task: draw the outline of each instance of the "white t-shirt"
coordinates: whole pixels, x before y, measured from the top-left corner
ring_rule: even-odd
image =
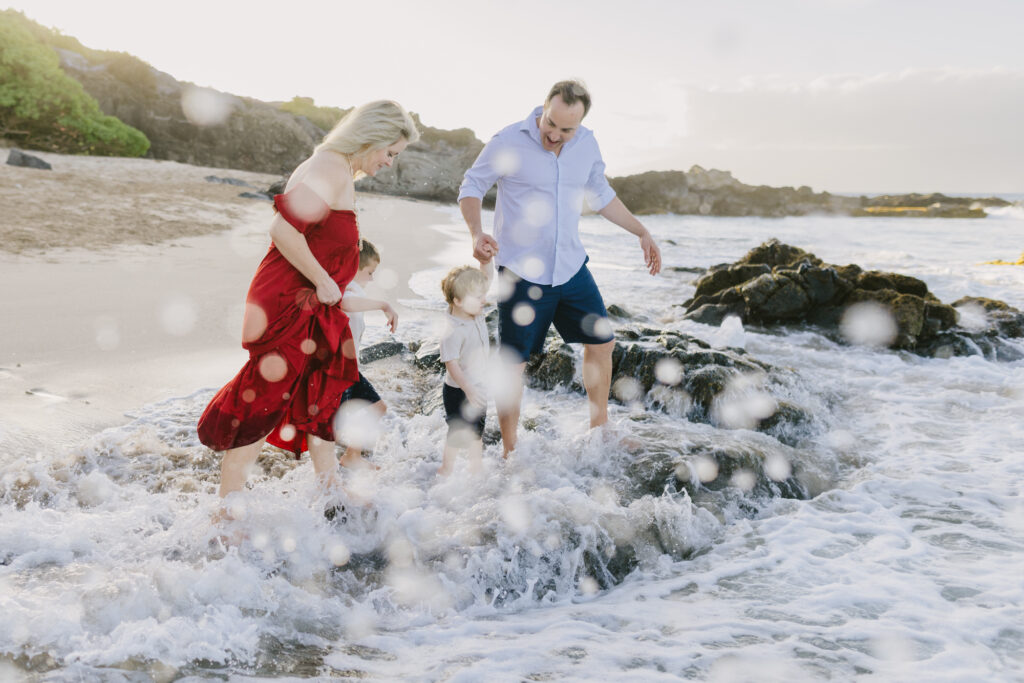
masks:
[[[445,330],[440,341],[440,361],[444,363],[454,360],[458,361],[468,380],[476,386],[482,393],[485,389],[484,381],[490,348],[487,328],[482,313],[469,320],[456,317],[449,313],[445,313]],[[449,386],[460,388],[446,373],[445,382]]]
[[[348,312],[350,329],[352,333],[357,357],[361,344],[361,338],[365,330],[364,312]],[[357,297],[366,297],[365,291],[356,281],[352,281],[345,287],[345,295],[350,294]]]

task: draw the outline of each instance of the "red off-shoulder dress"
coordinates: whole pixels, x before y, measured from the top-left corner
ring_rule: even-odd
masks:
[[[358,380],[358,368],[348,316],[336,305],[326,306],[317,299],[315,288],[272,244],[257,270],[248,291],[243,331],[243,346],[251,356],[238,374],[214,396],[199,420],[197,429],[200,441],[213,450],[225,450],[251,444],[266,436],[271,444],[300,454],[306,447],[306,435],[311,434],[326,440],[334,440],[333,418],[339,406],[342,392]],[[281,216],[304,235],[314,256],[343,290],[356,274],[359,260],[358,227],[354,211],[332,210],[308,187],[300,183],[285,194],[274,196],[274,203]]]

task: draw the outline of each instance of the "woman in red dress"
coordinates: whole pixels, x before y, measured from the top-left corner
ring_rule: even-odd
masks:
[[[343,391],[358,380],[357,360],[346,311],[378,309],[381,303],[366,299],[342,301],[342,291],[358,271],[359,236],[354,207],[354,179],[363,174],[373,176],[420,136],[410,115],[396,102],[381,100],[357,107],[338,123],[309,158],[294,170],[283,193],[274,197],[276,212],[269,231],[273,242],[254,275],[247,297],[242,343],[251,356],[239,373],[215,395],[198,422],[199,440],[212,449],[225,451],[221,469],[220,497],[240,490],[265,441],[299,454],[308,447],[316,474],[327,487],[338,484],[333,422]],[[393,326],[395,312],[385,303],[383,309]]]

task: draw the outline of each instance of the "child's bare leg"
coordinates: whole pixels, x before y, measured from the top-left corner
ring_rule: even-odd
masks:
[[[450,437],[446,442],[444,447],[442,463],[438,471],[438,476],[445,477],[451,474],[453,470],[455,458],[459,449],[451,443]]]
[[[483,442],[481,438],[475,438],[469,445],[467,449],[467,458],[470,471],[475,474],[481,471],[482,467],[482,460]]]
[[[308,448],[318,482],[327,492],[339,489],[341,484],[335,446],[335,442],[321,439],[312,435],[308,435]]]
[[[349,445],[341,457],[340,462],[341,466],[346,467],[361,467],[365,466],[379,469],[379,467],[368,462],[363,456],[363,452],[361,448],[356,446]],[[385,404],[381,401],[377,401],[367,408],[366,413],[366,418],[374,422],[374,432],[376,429],[376,424],[383,416],[387,409]]]

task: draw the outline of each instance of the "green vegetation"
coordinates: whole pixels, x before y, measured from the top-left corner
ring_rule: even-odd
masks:
[[[325,131],[330,131],[339,120],[351,110],[334,107],[319,106],[315,105],[313,98],[295,96],[291,101],[278,105],[279,109],[297,115],[304,116],[315,125]]]
[[[140,156],[148,150],[150,143],[143,133],[111,116],[104,115],[95,99],[86,93],[79,83],[63,72],[53,46],[71,49],[126,73],[142,74],[138,59],[119,53],[100,53],[86,49],[75,39],[62,36],[41,26],[14,10],[2,10],[0,14],[0,135],[25,148],[71,153],[122,156]],[[152,77],[146,66],[144,73]]]

